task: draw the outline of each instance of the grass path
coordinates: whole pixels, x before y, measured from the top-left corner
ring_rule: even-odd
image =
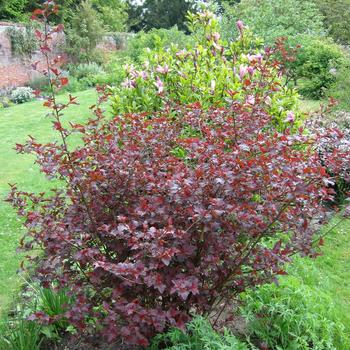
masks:
[[[35,137],[40,141],[45,141],[54,140],[56,136],[55,132],[51,129],[51,119],[45,116],[48,110],[42,106],[42,102],[38,101],[27,103],[0,110],[0,215],[0,312],[6,308],[12,300],[14,292],[18,288],[21,281],[16,274],[22,256],[15,252],[22,232],[21,224],[11,207],[3,201],[9,190],[8,183],[17,183],[19,188],[30,191],[44,190],[49,188],[50,184],[39,172],[37,168],[33,163],[33,157],[26,155],[18,155],[13,149],[16,143],[23,143],[29,134]],[[89,90],[75,94],[79,98],[80,105],[71,107],[64,120],[71,120],[77,122],[84,120],[89,114],[89,106],[96,103],[96,94],[94,90]]]

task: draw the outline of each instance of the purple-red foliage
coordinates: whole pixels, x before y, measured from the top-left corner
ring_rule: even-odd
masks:
[[[96,116],[83,125],[73,123],[68,130],[61,121],[62,111],[77,100],[71,96],[66,104],[58,104],[53,96],[44,104],[52,109],[53,127],[61,135],[62,143],[39,144],[33,137],[24,145],[17,145],[18,152],[35,154],[37,163],[48,177],[62,179],[62,187],[49,194],[24,193],[13,186],[8,199],[25,220],[26,234],[21,243],[25,250],[41,247],[41,254],[36,260],[38,277],[44,285],[57,284],[70,290],[75,300],[70,310],[62,316],[80,330],[84,330],[93,318],[109,340],[121,337],[130,344],[147,345],[150,338],[170,326],[184,327],[192,312],[209,315],[218,305],[250,287],[266,282],[283,273],[283,266],[295,252],[311,255],[316,253],[313,218],[322,218],[322,201],[332,199],[332,190],[326,186],[331,180],[317,153],[317,143],[324,135],[306,136],[302,129],[294,133],[272,131],[272,118],[265,110],[265,104],[257,98],[250,104],[233,103],[229,108],[203,111],[198,103],[151,115],[124,115],[112,119],[105,118],[99,105],[94,108]],[[50,67],[47,71],[54,89],[66,84],[59,71]],[[349,155],[335,149],[331,161],[337,170],[341,162],[349,161]],[[81,135],[83,145],[71,150],[68,146],[71,133]],[[47,315],[39,312],[30,318],[50,322]],[[333,129],[332,139],[334,143],[343,136]],[[50,55],[44,40],[42,52]],[[52,2],[48,2],[47,12],[51,11]],[[36,16],[47,16],[42,11]],[[100,102],[106,97],[103,93]]]
[[[319,159],[313,140],[299,132],[295,134],[270,132],[271,118],[258,106],[243,106],[236,104],[232,108],[203,112],[199,106],[193,105],[179,110],[175,120],[165,113],[154,115],[150,119],[141,115],[129,115],[108,120],[94,119],[83,125],[74,125],[73,129],[81,134],[85,144],[70,152],[55,144],[38,144],[33,139],[23,146],[18,146],[19,152],[31,152],[37,154],[37,161],[44,173],[67,181],[65,187],[49,196],[22,193],[13,186],[10,198],[13,204],[26,219],[27,234],[23,244],[28,249],[38,245],[43,249],[39,262],[38,274],[43,283],[58,281],[78,295],[78,307],[64,315],[72,324],[83,328],[87,317],[95,315],[110,340],[121,335],[127,342],[146,345],[149,338],[169,326],[182,327],[189,318],[191,311],[208,314],[219,300],[230,298],[249,287],[268,281],[275,275],[283,273],[283,264],[297,251],[313,255],[314,226],[310,224],[315,216],[320,217],[323,211],[322,201],[331,199],[331,190],[326,187],[328,176]],[[343,157],[335,154],[333,158],[336,165]]]

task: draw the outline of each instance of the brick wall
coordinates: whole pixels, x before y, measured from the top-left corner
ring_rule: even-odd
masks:
[[[38,71],[32,69],[31,63],[35,62],[39,62],[38,67],[37,67],[39,71],[44,69],[46,65],[45,66],[44,58],[40,52],[35,52],[31,58],[23,59],[14,56],[11,49],[11,43],[7,35],[7,29],[11,27],[24,28],[21,24],[5,22],[0,22],[0,90],[12,88],[26,85],[34,78],[39,75]],[[106,36],[102,42],[97,46],[100,50],[106,53],[112,52],[123,48],[117,46],[115,41],[112,36]],[[66,55],[59,52],[60,43],[64,40],[64,35],[58,34],[53,39],[53,47],[56,55],[60,55],[62,59],[61,63],[69,61]]]
[[[0,89],[6,89],[25,85],[31,81],[35,77],[39,75],[39,73],[32,69],[31,63],[39,61],[38,70],[44,69],[45,65],[44,58],[40,52],[35,52],[31,58],[22,59],[13,55],[11,48],[11,43],[7,35],[7,29],[10,27],[23,28],[23,25],[17,24],[16,23],[0,22]],[[61,38],[57,36],[53,41],[54,43],[54,47],[57,47],[58,42],[62,40],[62,36]],[[62,55],[63,59],[62,61],[66,61],[65,55]]]

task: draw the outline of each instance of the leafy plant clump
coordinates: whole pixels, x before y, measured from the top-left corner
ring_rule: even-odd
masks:
[[[34,91],[29,87],[18,87],[11,92],[10,97],[11,101],[12,101],[15,103],[19,104],[27,102],[33,99],[35,95],[34,96]]]
[[[291,64],[295,71],[296,79],[299,79],[298,84],[299,85],[298,89],[302,95],[309,98],[318,99],[324,97],[327,91],[336,81],[337,71],[342,69],[342,67],[346,65],[346,57],[340,46],[329,40],[304,36],[303,38],[302,45],[296,56],[296,60]]]
[[[257,291],[247,292],[243,298],[244,302],[243,312],[248,321],[248,327],[251,337],[264,342],[273,349],[295,349],[306,350],[310,349],[339,350],[347,350],[350,346],[350,339],[344,330],[344,326],[338,318],[334,309],[334,305],[331,297],[313,288],[304,285],[294,277],[287,277],[279,287],[274,284],[262,286]]]
[[[161,349],[168,350],[201,350],[205,349],[216,350],[247,350],[249,349],[246,344],[242,342],[229,332],[225,331],[223,335],[215,332],[208,321],[201,317],[196,317],[189,323],[188,323],[184,332],[175,328],[170,330],[166,333],[158,336],[153,340],[149,350],[157,350]]]
[[[94,318],[110,340],[120,336],[129,343],[147,345],[150,338],[170,326],[182,327],[190,318],[190,312],[195,310],[200,314],[210,314],[222,298],[228,300],[249,287],[263,283],[283,271],[283,264],[289,260],[289,255],[300,250],[312,255],[314,227],[310,224],[313,217],[324,211],[321,201],[331,199],[331,191],[324,186],[328,176],[319,160],[319,156],[309,144],[311,140],[299,133],[292,136],[288,132],[280,134],[268,132],[271,118],[262,108],[236,104],[230,110],[216,109],[206,112],[195,106],[176,110],[180,121],[172,120],[168,113],[154,114],[151,120],[140,115],[128,115],[104,121],[99,117],[85,125],[74,125],[72,130],[66,130],[58,120],[53,126],[64,135],[64,144],[69,134],[78,132],[84,141],[83,146],[71,151],[63,145],[40,144],[33,139],[23,146],[17,145],[18,152],[36,153],[38,163],[45,175],[67,181],[66,187],[49,197],[22,192],[13,187],[9,199],[26,221],[27,234],[23,242],[25,249],[41,246],[43,253],[38,260],[38,277],[45,283],[60,281],[62,287],[69,287],[76,297],[76,305],[62,316],[82,331],[90,318]],[[335,155],[334,162],[341,160]]]
[[[35,51],[38,49],[38,43],[35,36],[35,29],[30,25],[23,27],[9,27],[6,32],[6,33],[10,40],[11,46],[12,54],[23,59],[30,59]]]

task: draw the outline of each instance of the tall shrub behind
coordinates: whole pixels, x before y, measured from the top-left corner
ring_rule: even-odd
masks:
[[[100,60],[95,48],[102,38],[105,32],[105,29],[97,11],[92,6],[91,0],[84,0],[81,4],[77,6],[75,10],[70,17],[66,32],[66,44],[65,49],[75,63],[82,62],[91,62]]]
[[[168,105],[179,103],[186,104],[199,102],[205,109],[213,105],[219,107],[228,106],[236,101],[245,102],[253,104],[255,100],[263,101],[274,115],[276,124],[280,127],[284,128],[284,121],[291,110],[295,110],[295,125],[299,120],[299,115],[296,110],[297,98],[296,92],[283,87],[280,77],[284,67],[272,57],[276,50],[270,49],[264,50],[240,20],[236,24],[241,36],[229,44],[221,39],[217,18],[211,12],[205,12],[189,17],[190,28],[194,34],[194,45],[180,50],[176,45],[169,48],[160,47],[150,51],[141,68],[130,65],[126,66],[126,80],[113,92],[112,105],[115,114],[127,112],[150,112],[159,110]]]

